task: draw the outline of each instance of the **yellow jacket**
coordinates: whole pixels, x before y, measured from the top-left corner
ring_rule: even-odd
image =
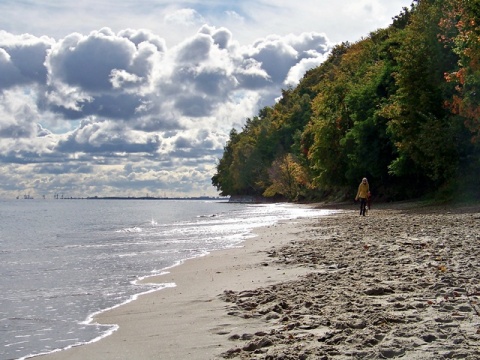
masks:
[[[369,186],[368,182],[366,183],[362,183],[364,182],[360,183],[356,197],[356,201],[357,200],[360,198],[367,199],[369,190]]]

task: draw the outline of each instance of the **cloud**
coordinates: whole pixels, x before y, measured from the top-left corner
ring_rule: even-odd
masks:
[[[94,170],[94,167],[90,165],[78,164],[72,164],[63,163],[59,164],[45,164],[39,165],[35,167],[36,173],[41,174],[61,175],[64,174],[92,174]]]
[[[37,135],[37,128],[36,121],[38,120],[35,112],[30,109],[27,105],[17,108],[15,112],[4,115],[0,123],[0,138],[31,138]]]
[[[318,56],[302,59],[296,64],[290,68],[287,75],[284,83],[289,86],[295,86],[308,70],[312,69],[320,65],[326,58],[326,54],[321,54]]]
[[[16,179],[28,169],[37,173],[24,187],[48,193],[49,189],[76,189],[68,183],[74,179],[73,174],[83,174],[78,191],[101,191],[111,193],[123,187],[133,188],[140,192],[173,188],[177,191],[212,193],[210,178],[232,127],[240,128],[247,117],[254,116],[262,106],[272,105],[283,87],[297,83],[305,71],[321,62],[332,46],[324,34],[311,32],[298,35],[269,36],[242,47],[227,28],[202,25],[198,31],[169,49],[163,38],[147,30],[124,29],[117,32],[105,27],[87,34],[71,33],[58,40],[28,35],[17,36],[0,31],[1,104],[0,109],[0,162],[10,164],[11,180]],[[193,12],[177,12],[176,21],[200,18]]]
[[[48,60],[48,65],[51,76],[55,81],[60,81],[74,88],[77,87],[81,90],[94,93],[107,92],[113,90],[113,85],[111,79],[112,71],[117,70],[122,70],[126,72],[130,69],[130,65],[136,51],[136,47],[134,43],[125,38],[115,35],[108,29],[102,29],[102,30],[94,32],[87,36],[83,36],[79,34],[72,34],[61,41],[52,48]]]
[[[278,37],[270,37],[270,38],[259,40],[252,48],[249,55],[255,60],[259,62],[270,78],[275,83],[281,83],[283,82],[288,71],[296,62],[298,58],[298,53],[292,46]]]
[[[255,39],[273,34],[301,33],[306,31],[325,32],[334,42],[347,41],[356,41],[371,31],[389,24],[392,17],[398,14],[403,6],[410,6],[412,0],[349,0],[333,2],[326,0],[306,0],[299,2],[280,0],[207,1],[193,0],[144,0],[140,2],[132,0],[85,0],[74,2],[48,2],[36,0],[27,1],[1,1],[2,29],[14,34],[27,33],[39,36],[45,34],[58,39],[62,38],[74,32],[85,34],[107,25],[116,32],[126,28],[137,29],[144,28],[153,30],[164,38],[169,45],[176,44],[192,34],[205,23],[228,27],[243,45],[252,43]]]
[[[196,11],[194,9],[184,8],[186,9],[181,9],[167,15],[166,15],[164,19],[166,23],[173,26],[178,25],[189,26],[200,25],[205,22],[204,18]]]
[[[44,84],[47,78],[47,70],[44,63],[47,53],[54,41],[46,37],[38,38],[27,34],[19,36],[15,36],[4,31],[0,31],[0,91],[14,87],[33,83]]]
[[[147,44],[151,44],[155,46],[159,52],[165,52],[167,48],[166,45],[165,40],[159,36],[154,34],[150,31],[145,29],[137,29],[139,30],[131,29],[121,30],[118,34],[118,36],[123,37],[128,39],[138,47],[143,43]]]
[[[226,10],[225,13],[226,17],[230,20],[232,20],[236,22],[240,22],[243,23],[246,21],[245,17],[241,15],[235,11],[230,10]]]
[[[58,142],[56,150],[62,153],[74,153],[78,152],[102,155],[106,157],[121,157],[125,154],[145,153],[150,154],[155,153],[159,147],[161,143],[158,136],[138,133],[127,131],[122,127],[120,127],[109,121],[105,121],[101,122],[91,119],[88,121],[82,121],[81,125],[74,131]]]
[[[386,15],[386,6],[378,0],[359,0],[347,5],[344,10],[345,14],[355,14],[355,18],[360,17],[367,20],[367,21],[374,22],[378,19],[384,20],[389,19]]]
[[[38,123],[40,120],[40,114],[39,114],[34,100],[32,100],[30,94],[16,89],[15,90],[5,91],[0,94],[0,138],[5,139],[31,139],[37,136],[41,136],[46,132],[43,128],[40,132]]]
[[[211,37],[215,45],[222,49],[227,49],[232,44],[233,34],[226,28],[222,27],[218,29],[207,25],[203,25],[198,32],[198,34],[205,34]]]

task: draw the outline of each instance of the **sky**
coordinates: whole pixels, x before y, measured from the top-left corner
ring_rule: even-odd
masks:
[[[217,190],[210,182],[232,127],[240,131],[247,118],[255,117],[261,108],[274,105],[282,90],[296,85],[306,71],[321,64],[335,45],[344,41],[355,42],[377,29],[387,27],[403,8],[410,6],[411,0],[305,0],[301,1],[271,0],[182,0],[178,1],[164,0],[0,0],[0,181],[0,198],[29,197],[37,198],[107,196],[146,196],[167,197],[218,196]]]

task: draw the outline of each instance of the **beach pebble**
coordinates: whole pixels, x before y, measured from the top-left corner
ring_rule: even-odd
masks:
[[[373,287],[375,288],[370,288],[364,291],[365,295],[378,296],[395,293],[393,292],[395,291],[388,287]]]
[[[403,348],[393,348],[387,347],[389,348],[380,348],[380,353],[383,359],[384,358],[389,359],[398,357],[406,355],[405,354],[405,349]]]
[[[270,313],[264,318],[268,321],[271,320],[275,320],[281,318],[279,317],[281,316],[276,313]]]
[[[249,343],[244,347],[243,348],[244,351],[251,352],[255,351],[259,349],[273,345],[273,341],[266,337],[265,337],[258,341],[253,341]]]
[[[350,327],[354,329],[363,329],[368,326],[366,321],[362,319],[363,320],[357,320],[348,324],[349,326]]]
[[[426,334],[428,335],[423,335],[422,338],[425,342],[430,343],[436,340],[437,338],[436,336],[431,334]]]

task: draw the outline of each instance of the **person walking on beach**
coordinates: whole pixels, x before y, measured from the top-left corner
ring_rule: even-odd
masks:
[[[366,216],[365,215],[366,211],[366,207],[368,195],[370,191],[368,182],[367,178],[364,177],[358,188],[357,194],[355,198],[355,202],[356,201],[360,199],[360,215]]]

